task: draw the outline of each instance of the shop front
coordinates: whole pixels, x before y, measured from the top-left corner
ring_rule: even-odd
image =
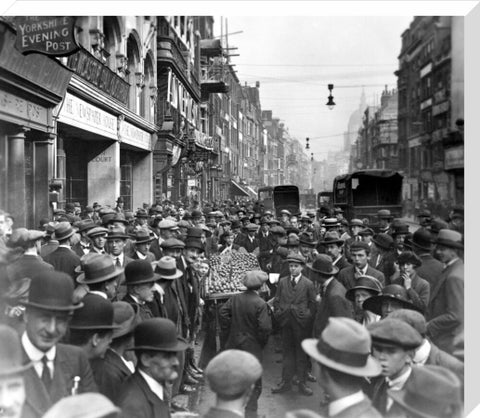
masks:
[[[15,227],[37,228],[41,218],[51,215],[51,207],[49,197],[49,187],[54,177],[54,169],[55,117],[70,80],[72,72],[54,59],[35,53],[23,56],[15,47],[16,34],[13,29],[4,22],[0,22],[0,96],[0,208],[12,214],[15,220]]]

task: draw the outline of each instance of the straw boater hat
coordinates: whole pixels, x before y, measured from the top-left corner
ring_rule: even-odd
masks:
[[[343,317],[332,317],[328,319],[328,323],[321,335],[319,339],[306,339],[302,341],[302,348],[312,358],[323,365],[330,368],[344,373],[350,375],[362,377],[372,377],[380,375],[381,371],[381,367],[377,360],[370,355],[371,345],[371,337],[365,327],[352,319]]]

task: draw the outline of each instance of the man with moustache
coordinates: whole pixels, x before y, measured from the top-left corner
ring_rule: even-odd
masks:
[[[28,370],[25,375],[26,400],[23,418],[39,418],[58,400],[73,393],[96,392],[97,389],[87,357],[81,348],[59,343],[65,336],[73,311],[82,307],[81,303],[75,304],[73,300],[73,281],[66,273],[54,271],[52,272],[43,272],[32,278],[28,302],[23,302],[26,307],[25,316],[26,327],[21,339],[24,360],[24,364],[32,362],[34,367]]]
[[[134,329],[134,349],[138,362],[134,374],[127,378],[122,388],[120,406],[125,416],[132,418],[170,418],[170,414],[168,402],[165,395],[165,385],[178,377],[179,371],[179,362],[177,353],[186,349],[187,345],[185,341],[177,336],[174,323],[166,318],[154,318],[143,321]]]

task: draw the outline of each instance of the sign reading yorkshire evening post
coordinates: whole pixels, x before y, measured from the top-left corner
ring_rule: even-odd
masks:
[[[34,53],[39,53],[52,56],[67,56],[77,51],[79,47],[75,40],[74,31],[75,17],[65,16],[17,16],[15,20],[17,31],[17,36],[15,46],[22,54]]]

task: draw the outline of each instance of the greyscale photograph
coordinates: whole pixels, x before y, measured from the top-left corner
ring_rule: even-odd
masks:
[[[228,15],[228,8],[217,15],[0,16],[0,418],[462,418],[465,410],[464,353],[464,131],[465,17],[460,15],[336,16],[262,16],[247,8],[244,16]]]

